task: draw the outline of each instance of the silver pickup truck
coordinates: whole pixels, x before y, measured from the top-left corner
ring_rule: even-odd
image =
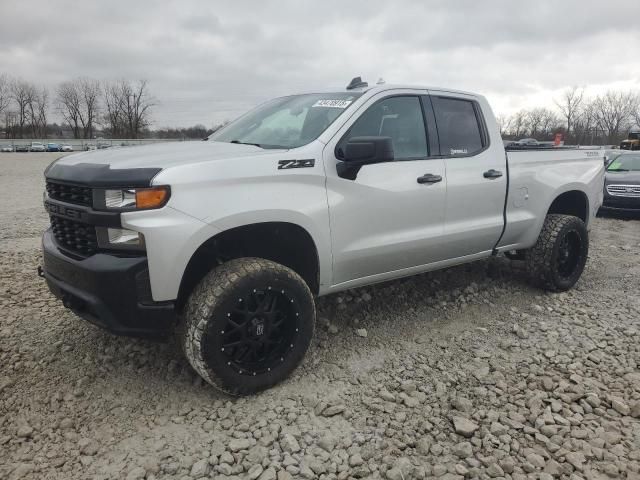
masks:
[[[180,335],[189,362],[206,381],[230,394],[246,394],[270,387],[285,378],[299,364],[311,342],[315,319],[314,297],[503,254],[524,260],[533,281],[545,290],[560,291],[572,288],[582,273],[588,255],[588,228],[603,200],[603,159],[598,150],[515,147],[505,150],[494,116],[484,96],[441,88],[365,84],[357,77],[344,89],[288,96],[267,102],[211,135],[206,142],[187,142],[81,153],[61,158],[46,169],[45,205],[52,223],[43,238],[43,274],[52,292],[79,316],[121,335]]]

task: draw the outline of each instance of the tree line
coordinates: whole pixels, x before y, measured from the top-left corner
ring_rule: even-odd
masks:
[[[147,80],[131,81],[125,79],[101,82],[95,79],[81,77],[60,83],[54,90],[52,96],[47,88],[19,78],[12,78],[5,74],[0,74],[0,118],[7,138],[46,138],[52,130],[66,128],[70,129],[74,138],[81,139],[92,139],[99,130],[101,135],[113,138],[140,138],[146,134],[151,123],[151,110],[156,100],[150,95]],[[48,123],[52,106],[63,120],[63,126]]]
[[[68,131],[75,139],[91,139],[98,135],[110,138],[204,138],[222,125],[207,128],[201,124],[186,128],[166,128],[150,131],[152,109],[157,103],[150,93],[147,80],[130,81],[125,79],[105,81],[82,77],[62,82],[50,93],[46,87],[0,73],[0,126],[4,126],[5,138],[41,138],[65,136]],[[582,87],[570,87],[554,100],[554,108],[543,107],[520,110],[512,115],[496,117],[504,139],[534,138],[541,141],[553,139],[556,133],[562,133],[567,144],[618,144],[634,126],[640,127],[640,92],[612,90],[589,98]],[[62,126],[49,121],[52,106],[63,121]]]
[[[586,95],[584,88],[574,86],[565,90],[559,97],[554,99],[554,108],[543,108],[523,109],[509,116],[497,116],[503,138],[508,139],[534,138],[539,141],[552,140],[557,133],[562,133],[567,144],[617,144],[626,137],[631,129],[640,127],[640,92],[629,91],[610,90],[602,94],[590,97]]]

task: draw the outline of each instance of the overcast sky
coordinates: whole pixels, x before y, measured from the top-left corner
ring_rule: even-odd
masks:
[[[361,75],[372,84],[381,76],[388,82],[451,87],[486,94],[497,113],[507,114],[524,107],[550,106],[552,97],[571,85],[585,85],[593,94],[611,88],[640,88],[640,0],[565,0],[526,2],[491,0],[417,0],[413,1],[371,0],[353,3],[346,0],[229,1],[73,0],[0,0],[0,71],[53,88],[61,81],[83,75],[100,79],[147,79],[158,104],[153,110],[154,127],[202,124],[208,126],[234,117],[262,101],[278,95],[327,87],[344,87],[353,76]]]

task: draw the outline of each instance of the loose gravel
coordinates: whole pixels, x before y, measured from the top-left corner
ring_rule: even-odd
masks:
[[[529,286],[518,263],[499,258],[326,297],[319,301],[317,334],[306,360],[287,382],[259,395],[238,399],[226,397],[204,384],[188,365],[176,342],[163,343],[114,337],[74,317],[53,298],[35,272],[40,261],[39,236],[48,223],[41,205],[42,169],[55,157],[45,154],[0,154],[0,478],[66,479],[158,479],[245,478],[257,480],[379,478],[398,480],[431,478],[592,479],[640,477],[640,219],[598,218],[593,225],[590,256],[585,273],[575,289],[564,294],[546,294]]]

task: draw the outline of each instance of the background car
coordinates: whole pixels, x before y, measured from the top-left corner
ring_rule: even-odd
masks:
[[[60,151],[63,152],[72,152],[74,151],[72,145],[68,144],[62,144],[60,147]]]
[[[532,138],[523,138],[525,139],[521,139],[514,142],[517,145],[538,145],[539,143],[536,139]]]
[[[30,146],[29,147],[29,151],[34,152],[45,152],[47,147],[43,144],[39,142],[32,142]]]
[[[49,152],[59,152],[61,151],[61,147],[59,144],[55,143],[48,143],[46,146],[46,151]]]
[[[604,198],[602,208],[605,212],[608,210],[640,213],[640,153],[624,153],[612,160],[609,164],[606,170],[605,177]]]
[[[30,145],[26,144],[19,144],[15,146],[15,152],[29,152],[30,150]]]
[[[0,152],[13,152],[14,150],[12,145],[8,144],[3,144],[5,145],[0,145]]]

